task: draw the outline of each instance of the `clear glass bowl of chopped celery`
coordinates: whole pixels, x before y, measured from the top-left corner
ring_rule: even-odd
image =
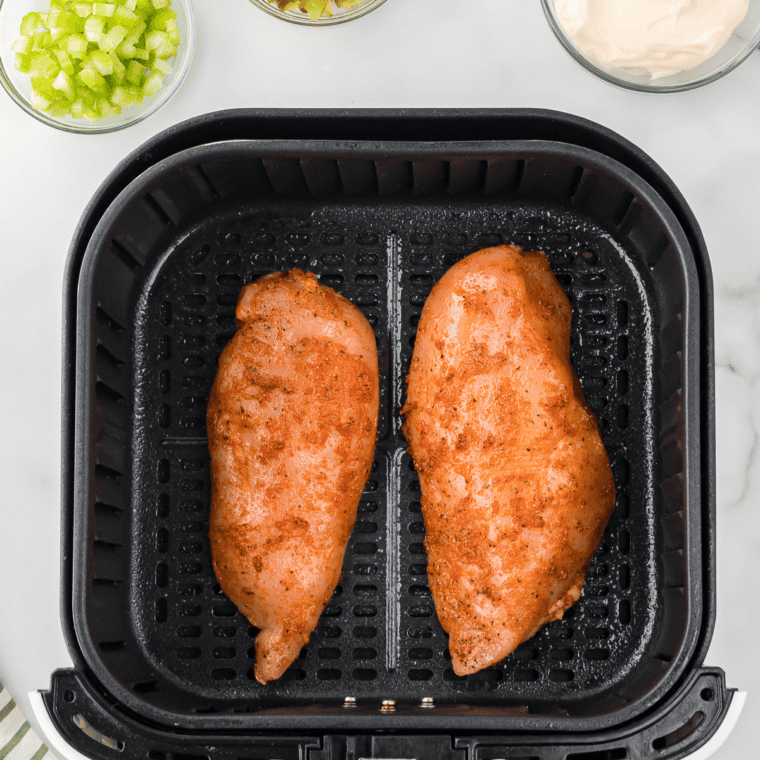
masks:
[[[185,78],[193,57],[195,32],[191,0],[106,0],[101,3],[82,0],[0,0],[0,84],[20,107],[39,121],[65,131],[90,134],[116,131],[143,120],[168,102]]]
[[[363,16],[383,4],[386,0],[249,0],[256,6],[276,17],[289,22],[311,26],[328,26],[353,20]]]

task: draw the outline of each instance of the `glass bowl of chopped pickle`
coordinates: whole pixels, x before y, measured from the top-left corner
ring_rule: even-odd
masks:
[[[294,23],[312,26],[328,26],[354,20],[368,13],[383,4],[386,0],[249,0],[255,5],[275,17]]]
[[[144,119],[165,104],[179,88],[191,64],[194,48],[194,24],[191,0],[108,0],[101,2],[86,0],[0,0],[0,83],[18,105],[41,122],[65,131],[80,133],[103,133],[119,130]]]

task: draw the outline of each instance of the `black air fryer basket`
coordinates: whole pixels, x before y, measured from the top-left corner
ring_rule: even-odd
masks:
[[[705,245],[692,214],[670,180],[646,156],[615,134],[575,117],[543,111],[425,112],[231,112],[207,115],[168,130],[127,158],[105,182],[85,212],[69,254],[65,319],[62,612],[75,669],[55,672],[45,703],[60,732],[87,756],[155,760],[401,758],[424,760],[681,758],[703,745],[718,729],[732,698],[720,670],[700,667],[712,633],[715,609],[712,285]],[[448,267],[473,251],[501,242],[545,251],[573,306],[572,359],[612,462],[618,494],[614,515],[590,566],[580,602],[498,665],[466,678],[455,676],[427,585],[418,481],[400,430],[399,413],[419,315],[430,289]],[[345,558],[343,578],[308,645],[281,679],[263,686],[253,679],[254,630],[220,590],[211,568],[208,539],[209,474],[204,414],[220,351],[234,333],[234,308],[241,286],[268,272],[294,268],[309,270],[361,308],[376,332],[381,378],[381,412],[375,461]]]

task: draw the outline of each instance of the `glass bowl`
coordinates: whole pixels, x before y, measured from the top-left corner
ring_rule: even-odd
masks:
[[[120,116],[113,116],[90,122],[85,118],[55,117],[33,108],[30,101],[32,88],[30,75],[19,72],[15,67],[15,53],[10,49],[14,41],[19,35],[21,22],[24,15],[30,11],[47,12],[51,6],[49,0],[0,0],[0,82],[12,99],[27,113],[45,124],[65,131],[89,134],[106,133],[119,130],[143,120],[167,103],[176,92],[184,79],[192,62],[195,40],[194,20],[191,0],[172,0],[171,8],[177,12],[176,21],[181,40],[176,57],[167,60],[172,66],[171,72],[164,77],[163,86],[153,97],[145,99],[142,105],[123,108]]]
[[[281,11],[276,3],[271,3],[266,0],[250,0],[254,5],[277,18],[294,23],[315,27],[329,26],[353,20],[365,15],[383,4],[386,0],[360,0],[356,6],[349,10],[342,10],[333,5],[333,16],[313,20],[304,12],[300,10]]]
[[[669,76],[653,79],[649,73],[631,69],[605,67],[587,56],[568,39],[556,15],[554,8],[554,0],[542,0],[543,8],[551,28],[559,40],[572,57],[586,69],[607,82],[635,91],[657,93],[678,92],[692,89],[713,82],[731,71],[744,61],[760,44],[760,0],[750,0],[746,16],[723,47],[707,60],[698,66]]]

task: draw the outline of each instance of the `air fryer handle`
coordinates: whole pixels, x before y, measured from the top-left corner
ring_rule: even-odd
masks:
[[[682,760],[706,744],[716,733],[725,719],[736,691],[726,689],[724,672],[716,668],[704,668],[691,673],[679,691],[655,713],[624,728],[600,734],[529,734],[480,737],[463,737],[419,735],[401,736],[397,735],[325,736],[323,747],[308,754],[308,760],[496,760],[569,760],[573,758],[594,760]]]
[[[547,736],[537,743],[534,737],[507,737],[503,740],[492,738],[457,740],[455,747],[468,749],[468,760],[489,760],[493,758],[514,758],[536,760],[566,760],[572,758],[592,760],[681,760],[688,757],[706,744],[718,731],[727,715],[737,690],[726,688],[724,672],[718,668],[701,668],[692,672],[674,695],[649,716],[618,729],[595,736],[584,734]]]
[[[45,706],[56,728],[67,743],[87,757],[100,760],[236,760],[241,757],[323,760],[486,760],[518,758],[536,760],[565,760],[576,757],[596,760],[682,760],[707,743],[716,733],[725,719],[736,692],[726,687],[724,672],[717,668],[702,668],[691,672],[678,691],[648,715],[617,729],[595,734],[549,732],[465,737],[417,732],[409,735],[373,734],[299,736],[180,733],[169,727],[146,724],[109,703],[90,679],[80,670],[60,670],[53,673],[51,689],[42,695]]]

